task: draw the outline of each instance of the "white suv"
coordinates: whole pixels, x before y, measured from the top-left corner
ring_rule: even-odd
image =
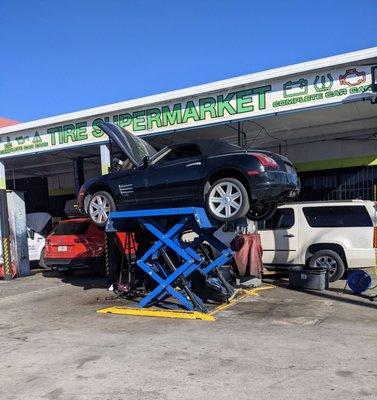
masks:
[[[263,249],[263,263],[268,266],[278,266],[299,265],[311,267],[328,267],[330,275],[330,281],[335,281],[342,277],[347,268],[367,268],[376,266],[376,251],[377,239],[375,227],[377,222],[375,203],[371,201],[354,200],[346,201],[305,202],[288,204],[278,208],[275,215],[270,219],[258,223]]]

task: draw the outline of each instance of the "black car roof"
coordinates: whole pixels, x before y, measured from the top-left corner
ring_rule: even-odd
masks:
[[[172,147],[177,147],[185,145],[195,145],[199,146],[201,150],[204,155],[216,155],[237,152],[244,150],[240,147],[221,140],[216,139],[214,140],[199,140],[194,142],[190,142],[178,143],[171,146]]]

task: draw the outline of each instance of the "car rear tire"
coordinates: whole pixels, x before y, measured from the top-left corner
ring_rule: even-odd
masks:
[[[98,191],[93,194],[90,199],[88,203],[88,208],[87,213],[90,219],[97,227],[101,228],[105,228],[109,217],[109,213],[116,210],[115,203],[112,197],[108,192],[104,191]]]
[[[251,207],[246,216],[249,220],[256,221],[266,220],[270,218],[275,214],[277,207],[277,205],[273,204],[266,204],[268,205],[263,205],[259,207],[253,206],[255,207]]]
[[[45,262],[45,248],[43,248],[41,252],[39,263],[39,267],[45,269],[49,268],[48,267]]]
[[[66,277],[74,275],[76,271],[76,269],[71,268],[69,269],[58,269],[59,274],[64,277]]]
[[[324,249],[326,250],[321,250],[313,254],[313,255],[310,259],[308,264],[309,268],[327,268],[329,273],[329,281],[334,282],[341,278],[345,272],[345,264],[339,254],[332,250],[328,250]]]
[[[249,209],[249,200],[247,191],[244,185],[239,180],[232,178],[221,178],[212,184],[206,196],[206,208],[210,216],[220,221],[228,222],[245,216]]]

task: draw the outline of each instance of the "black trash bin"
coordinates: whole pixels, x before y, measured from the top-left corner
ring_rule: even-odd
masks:
[[[290,287],[298,289],[326,290],[329,286],[329,274],[326,268],[322,269],[318,268],[305,269],[300,267],[294,267],[289,270],[289,283]]]

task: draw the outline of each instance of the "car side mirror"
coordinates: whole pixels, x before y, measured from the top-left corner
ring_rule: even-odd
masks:
[[[27,237],[31,239],[32,240],[34,240],[35,236],[35,231],[29,228],[27,228]]]
[[[142,161],[143,163],[143,167],[146,168],[149,166],[150,162],[150,160],[148,156],[145,156]]]

